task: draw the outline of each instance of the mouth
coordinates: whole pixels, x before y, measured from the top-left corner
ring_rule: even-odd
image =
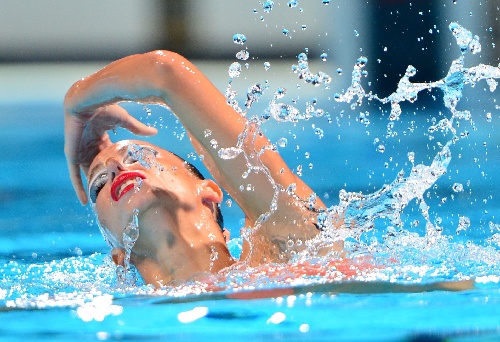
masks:
[[[119,201],[126,193],[135,188],[139,177],[141,180],[146,178],[144,175],[138,172],[127,172],[121,174],[117,177],[116,177],[111,186],[111,196],[114,201]]]

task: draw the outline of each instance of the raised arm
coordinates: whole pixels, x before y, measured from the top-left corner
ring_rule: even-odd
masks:
[[[175,53],[164,51],[156,51],[148,53],[130,56],[112,63],[96,73],[75,83],[67,93],[64,104],[65,112],[65,149],[73,184],[82,202],[86,201],[79,170],[80,166],[85,169],[85,162],[92,159],[99,150],[99,146],[109,144],[109,139],[102,128],[124,127],[135,133],[146,135],[154,134],[155,130],[140,123],[123,110],[116,107],[104,107],[122,101],[129,101],[164,104],[171,108],[186,129],[197,152],[204,157],[203,161],[215,179],[238,203],[249,219],[254,220],[268,210],[274,191],[270,181],[263,172],[252,172],[245,178],[241,177],[248,169],[247,161],[242,153],[233,159],[221,159],[218,154],[218,149],[237,146],[239,135],[245,130],[246,119],[229,106],[224,96],[196,67],[183,57]],[[285,188],[294,182],[297,186],[296,195],[302,198],[308,198],[312,191],[302,180],[290,171],[286,164],[276,151],[267,150],[259,156],[263,166],[268,169],[275,183]],[[251,151],[259,151],[271,143],[262,135],[257,135],[255,139],[247,139],[242,147],[253,161],[255,157]],[[87,152],[85,144],[92,139],[96,146]],[[91,139],[85,138],[85,131],[94,132]],[[213,149],[211,139],[216,139],[218,147]],[[96,124],[100,129],[90,129]],[[100,142],[99,134],[103,137]]]

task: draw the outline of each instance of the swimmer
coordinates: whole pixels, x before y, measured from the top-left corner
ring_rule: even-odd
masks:
[[[254,134],[248,120],[229,106],[224,95],[190,62],[178,54],[167,51],[154,51],[148,53],[129,56],[109,64],[101,70],[75,83],[66,94],[64,102],[65,120],[65,151],[71,180],[80,201],[84,205],[90,201],[107,242],[111,245],[114,263],[123,266],[125,258],[123,232],[137,212],[140,233],[130,255],[130,261],[137,269],[146,283],[159,287],[175,280],[185,280],[196,274],[204,272],[216,273],[238,262],[231,257],[226,244],[230,234],[221,225],[219,205],[223,198],[221,187],[225,189],[241,208],[245,216],[245,227],[254,227],[250,234],[245,234],[240,261],[252,266],[275,262],[286,262],[305,245],[297,242],[291,247],[289,242],[306,241],[320,233],[316,213],[327,209],[318,197],[312,205],[307,201],[315,194],[287,165],[265,136],[260,133]],[[195,150],[215,180],[205,179],[189,164],[173,153],[152,144],[135,140],[112,143],[107,131],[122,127],[137,135],[148,136],[156,134],[157,130],[138,121],[116,103],[124,101],[161,104],[169,107],[183,125]],[[221,158],[218,153],[220,148],[238,147],[239,137],[245,130],[249,131],[241,146],[252,164],[260,162],[260,171],[249,170],[249,165],[243,152],[231,159]],[[137,154],[148,154],[152,164],[146,165]],[[84,189],[82,173],[87,177],[88,188]],[[219,147],[213,148],[211,142],[214,138]]]

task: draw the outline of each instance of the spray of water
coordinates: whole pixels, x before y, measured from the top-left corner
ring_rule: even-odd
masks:
[[[426,90],[438,89],[442,91],[444,104],[451,114],[449,118],[444,118],[429,127],[429,132],[440,131],[444,134],[451,133],[452,138],[440,148],[430,165],[420,164],[413,166],[408,176],[401,170],[395,180],[372,194],[353,193],[342,190],[339,195],[340,203],[318,216],[318,223],[323,231],[321,239],[330,241],[343,240],[347,237],[358,237],[364,232],[373,228],[375,219],[386,218],[396,227],[403,227],[401,215],[405,207],[413,200],[417,200],[422,215],[426,222],[426,234],[428,238],[438,236],[443,228],[432,223],[429,217],[429,208],[424,199],[424,193],[446,172],[452,157],[450,147],[460,139],[453,124],[458,120],[471,120],[470,112],[457,110],[457,105],[461,98],[463,89],[467,84],[472,86],[485,79],[491,91],[495,91],[497,84],[496,79],[500,78],[500,68],[482,64],[468,68],[463,65],[468,52],[475,54],[482,50],[478,37],[457,23],[451,23],[449,27],[460,48],[461,56],[452,62],[447,75],[441,80],[423,83],[412,83],[410,79],[418,72],[410,65],[393,93],[383,99],[365,90],[361,80],[368,75],[363,69],[369,61],[366,57],[361,57],[356,61],[352,73],[351,85],[342,93],[337,93],[334,97],[337,102],[350,103],[352,109],[362,105],[364,99],[391,105],[391,110],[389,118],[390,122],[398,121],[402,113],[401,103],[407,101],[412,103],[416,101],[420,92]],[[279,88],[263,114],[259,117],[253,116],[241,134],[236,146],[219,150],[219,156],[227,160],[242,154],[246,157],[249,172],[265,172],[276,192],[268,213],[262,215],[256,225],[257,229],[276,208],[278,193],[286,191],[275,184],[265,167],[255,158],[249,158],[250,155],[260,155],[266,149],[277,149],[273,144],[258,152],[249,147],[256,135],[260,133],[260,126],[270,118],[282,122],[296,122],[324,115],[324,111],[309,105],[304,113],[292,105],[276,102],[286,94],[285,88]],[[327,89],[332,78],[323,72],[314,73],[309,70],[307,53],[299,53],[298,64],[292,66],[292,70],[304,82],[316,86],[323,84]],[[247,113],[238,107],[234,97],[235,93],[229,92],[228,101],[241,113]],[[467,217],[462,217],[459,221],[459,230],[466,229],[470,223]],[[259,98],[252,92],[246,107]],[[338,217],[343,217],[343,229],[339,229]],[[259,87],[258,96],[263,95]],[[296,197],[296,201],[305,201]],[[414,154],[408,158],[414,159]]]
[[[123,242],[123,246],[125,251],[124,266],[118,265],[116,270],[118,281],[126,285],[134,284],[136,281],[134,272],[131,272],[131,266],[130,259],[133,248],[136,242],[139,237],[139,219],[138,221],[139,210],[134,209],[132,218],[128,225],[124,229],[122,236]]]

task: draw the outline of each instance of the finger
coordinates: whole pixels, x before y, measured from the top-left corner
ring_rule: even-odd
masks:
[[[104,114],[110,117],[114,117],[117,121],[116,124],[123,128],[124,128],[137,135],[147,136],[151,136],[157,134],[157,129],[149,126],[136,119],[132,116],[122,107],[116,104],[112,104],[104,107],[102,107],[96,110],[96,118]]]
[[[80,202],[82,205],[86,205],[88,201],[88,200],[85,189],[84,188],[80,170],[80,167],[77,165],[68,163],[68,167],[71,181],[74,189]]]
[[[157,134],[157,129],[153,127],[145,125],[145,124],[131,116],[129,116],[121,124],[122,127],[137,135],[147,136],[151,136]]]
[[[76,155],[79,148],[79,142],[83,129],[83,125],[77,122],[77,121],[73,116],[65,115],[65,143],[64,150],[66,157],[71,182],[79,200],[84,206],[87,202],[87,197],[83,186],[79,163],[76,160]]]

